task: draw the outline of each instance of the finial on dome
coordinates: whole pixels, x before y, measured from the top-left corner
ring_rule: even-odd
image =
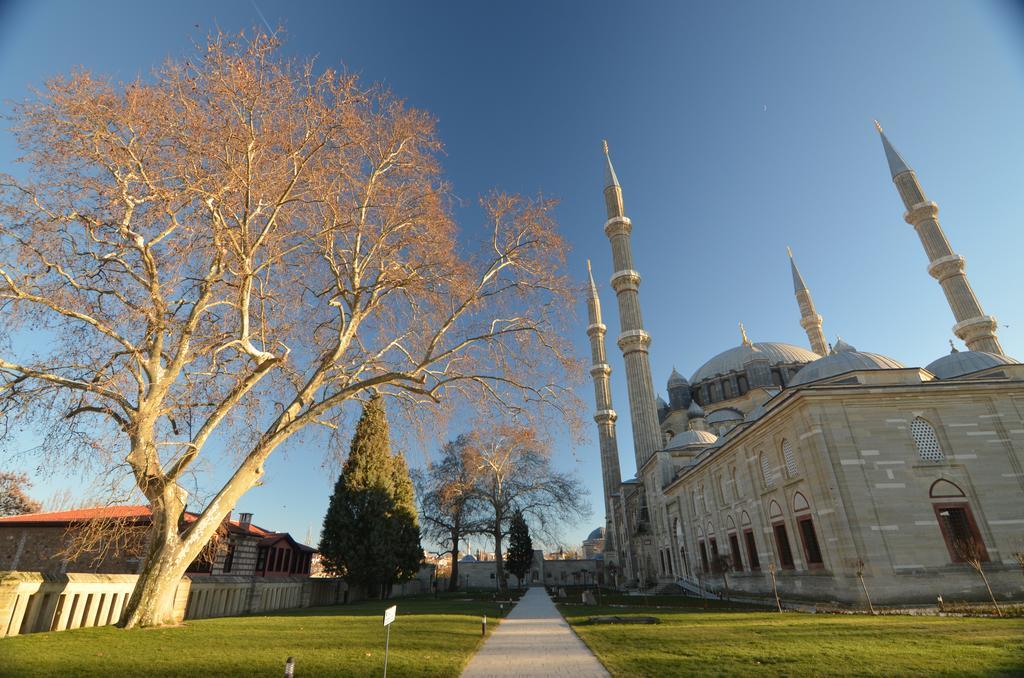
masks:
[[[609,149],[608,145],[607,140],[602,140],[603,153],[604,151],[605,155],[609,155]]]
[[[788,246],[786,247],[788,256],[792,259],[793,258],[793,254],[790,246],[786,245]]]
[[[950,339],[949,342],[951,349],[951,353],[956,353],[960,351],[956,348],[952,339]]]
[[[884,133],[883,129],[878,120],[874,118],[874,123],[878,132],[880,133]]]
[[[741,334],[742,342],[741,340],[742,345],[747,346],[752,346],[752,342],[749,339],[746,333],[745,328],[742,322],[740,322],[739,327]]]

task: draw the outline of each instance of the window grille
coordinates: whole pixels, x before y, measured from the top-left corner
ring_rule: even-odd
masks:
[[[767,458],[764,454],[760,454],[760,460],[763,480],[766,487],[772,487],[774,484],[774,478]]]
[[[944,460],[944,454],[932,425],[926,420],[920,417],[915,417],[910,425],[910,430],[917,447],[920,459],[924,461],[940,462]]]
[[[782,449],[787,473],[789,477],[794,477],[798,474],[798,470],[792,446],[788,440],[789,439],[784,439],[782,445]]]

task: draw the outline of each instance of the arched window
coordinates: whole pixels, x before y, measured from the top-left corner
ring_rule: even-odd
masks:
[[[929,494],[930,498],[964,497],[965,495],[961,488],[955,484],[945,479],[938,479],[932,485]]]
[[[742,497],[743,491],[739,483],[736,468],[732,466],[731,470],[732,490],[733,495],[738,500]]]
[[[798,470],[794,452],[792,446],[787,438],[782,440],[782,449],[787,475],[790,477],[794,477],[798,474]]]
[[[923,418],[918,416],[913,419],[910,425],[910,431],[917,447],[919,456],[921,460],[926,461],[939,462],[944,461],[944,454],[933,427],[928,421]]]
[[[719,501],[724,505],[728,503],[729,501],[728,495],[725,492],[722,475],[720,473],[717,477],[717,482],[719,497]]]
[[[774,487],[774,476],[768,459],[762,452],[759,456],[763,480],[765,487]]]
[[[696,490],[691,490],[691,496],[693,512],[696,516],[700,513],[697,499],[697,495]]]

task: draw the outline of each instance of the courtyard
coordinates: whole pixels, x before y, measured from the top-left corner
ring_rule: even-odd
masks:
[[[398,618],[392,628],[388,673],[393,676],[458,676],[477,653],[507,658],[491,665],[485,675],[502,675],[503,668],[517,675],[551,675],[560,671],[558,661],[514,663],[517,652],[541,658],[571,646],[540,589],[532,589],[527,604],[512,614],[504,641],[496,631],[510,607],[493,602],[491,594],[407,598],[251,616],[190,621],[177,627],[124,631],[110,626],[0,639],[4,676],[179,676],[202,675],[233,676],[280,675],[288,656],[295,657],[295,676],[342,676],[381,675],[383,668],[384,632],[380,616],[388,605],[398,604]],[[643,599],[611,599],[616,603],[596,606],[562,603],[557,607],[575,633],[613,676],[733,675],[1020,675],[1024,668],[1024,619],[803,614],[730,609],[682,597],[663,597],[659,606],[643,606]],[[655,616],[661,623],[651,625],[592,623],[589,617],[606,615],[622,617]],[[488,616],[488,647],[481,651],[481,616]]]

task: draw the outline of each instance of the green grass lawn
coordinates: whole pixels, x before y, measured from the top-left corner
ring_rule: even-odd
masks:
[[[841,615],[821,615],[767,612],[729,612],[629,606],[588,607],[564,605],[559,607],[574,629],[614,676],[731,675],[784,675],[788,676],[833,675],[1024,675],[1024,619],[1008,619]],[[658,625],[588,624],[587,618],[594,615],[651,615],[662,620]]]
[[[189,621],[180,627],[126,631],[109,627],[36,634],[0,639],[0,676],[104,676],[281,676],[287,656],[295,657],[296,677],[381,675],[384,652],[383,610],[392,604],[398,605],[398,617],[392,627],[388,676],[456,676],[481,643],[481,615],[488,615],[489,629],[498,621],[499,606],[487,600],[464,600],[472,596],[449,596],[435,601],[428,597],[369,602],[350,605],[276,612],[262,615]]]

